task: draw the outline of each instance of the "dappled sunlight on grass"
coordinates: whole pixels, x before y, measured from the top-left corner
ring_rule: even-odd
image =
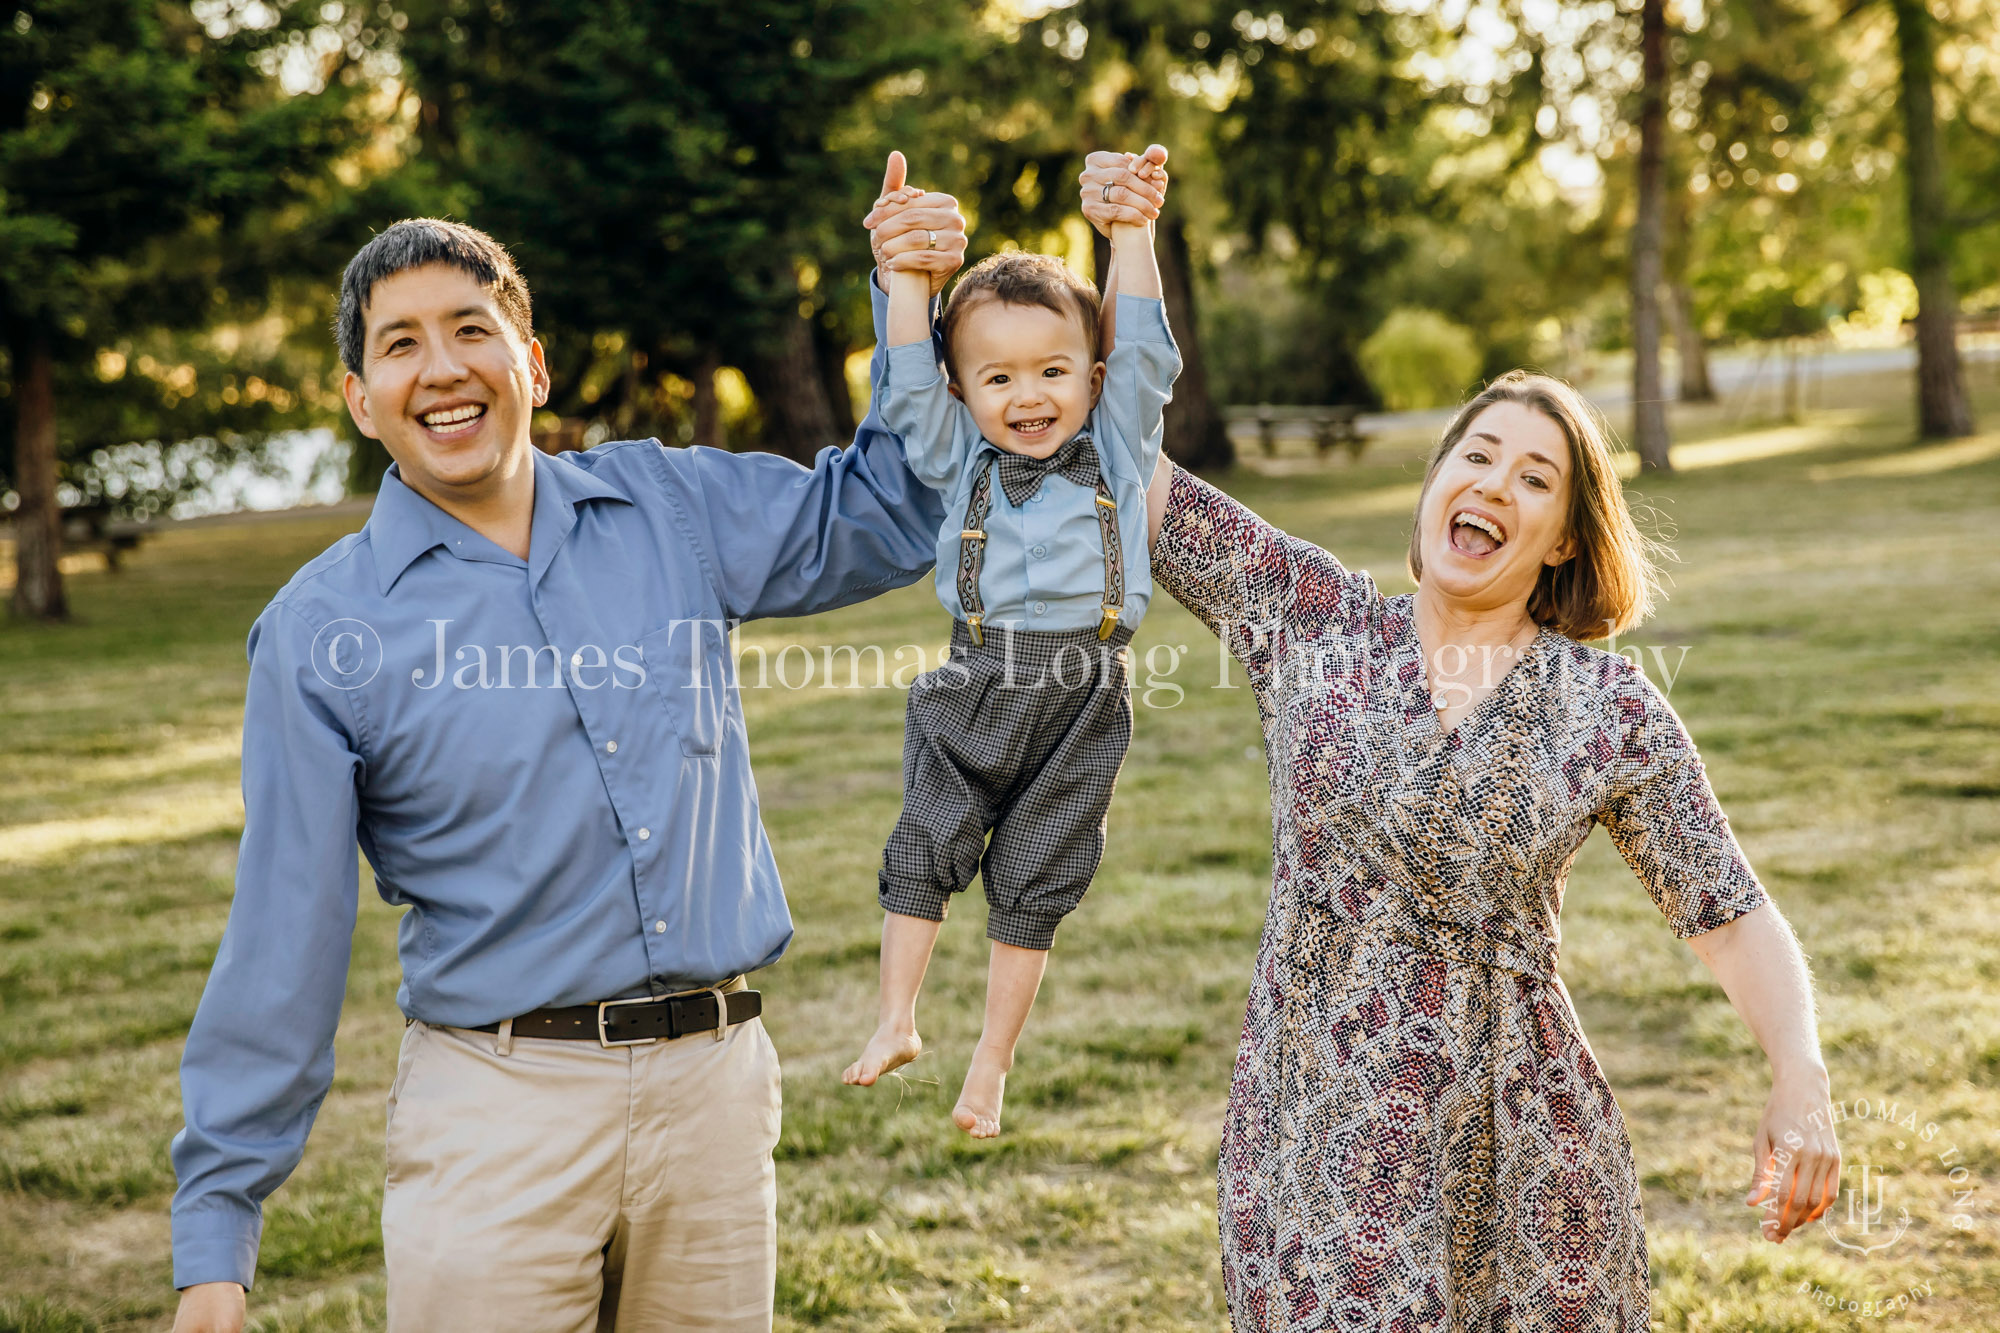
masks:
[[[1928,475],[1977,465],[2000,457],[2000,431],[1961,440],[1902,450],[1873,457],[1811,468],[1807,474],[1812,481],[1819,482],[1866,478],[1911,477]]]
[[[1815,413],[1807,423],[1752,430],[1673,445],[1670,458],[1675,470],[1694,471],[1733,466],[1844,445],[1852,441],[1854,428],[1867,420],[1867,414],[1856,411]],[[1627,450],[1619,455],[1619,473],[1629,480],[1638,474],[1639,463],[1636,453]]]
[[[169,837],[186,837],[242,827],[243,807],[239,790],[231,786],[172,789],[122,803],[111,813],[0,827],[0,867],[52,864],[85,847],[152,842]]]

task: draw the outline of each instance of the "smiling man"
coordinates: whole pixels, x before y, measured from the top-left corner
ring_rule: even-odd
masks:
[[[231,916],[186,1046],[172,1226],[180,1329],[240,1329],[262,1234],[262,1202],[295,1168],[328,1086],[358,902],[357,840],[384,900],[400,906],[401,1007],[408,1020],[389,1104],[383,1222],[392,1329],[768,1329],[772,1316],[779,1067],[744,975],[782,955],[792,927],[759,812],[723,626],[733,619],[811,614],[912,582],[928,570],[941,506],[872,414],[849,449],[825,448],[809,469],[779,458],[629,441],[550,458],[530,447],[529,420],[550,386],[526,287],[503,248],[482,233],[447,221],[394,224],[357,253],[342,279],[338,334],[351,416],[394,457],[367,525],[300,569],[252,628],[242,762],[246,817]],[[963,220],[945,195],[876,229],[877,256],[909,254],[939,284],[963,259]]]

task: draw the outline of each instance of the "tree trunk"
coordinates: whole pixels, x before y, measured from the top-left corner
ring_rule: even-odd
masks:
[[[1933,86],[1935,61],[1932,21],[1923,0],[1892,0],[1901,70],[1901,99],[1906,135],[1905,167],[1913,277],[1920,297],[1917,318],[1919,426],[1922,438],[1951,438],[1973,434],[1974,424],[1964,386],[1956,343],[1957,303],[1951,272],[1952,230],[1948,220],[1942,145],[1937,129]]]
[[[711,350],[705,357],[695,373],[693,402],[694,418],[693,445],[720,449],[726,447],[720,406],[715,387],[715,377],[722,365],[719,354]]]
[[[1692,291],[1683,281],[1669,283],[1670,302],[1668,307],[1679,360],[1678,400],[1682,402],[1714,402],[1716,397],[1709,368],[1706,346],[1694,312]]]
[[[1182,359],[1182,368],[1164,417],[1164,448],[1168,456],[1189,469],[1210,470],[1229,467],[1236,459],[1223,417],[1210,395],[1194,304],[1190,247],[1180,218],[1162,218],[1156,227],[1159,264],[1166,315]]]
[[[1660,362],[1660,299],[1664,205],[1665,65],[1666,27],[1663,0],[1644,0],[1642,15],[1642,54],[1643,82],[1638,119],[1640,140],[1635,220],[1631,240],[1631,310],[1634,357],[1633,380],[1633,430],[1642,468],[1649,471],[1670,471],[1669,439]]]
[[[847,432],[840,430],[825,388],[810,326],[805,318],[792,314],[785,317],[778,334],[751,358],[749,377],[763,414],[762,448],[807,464],[827,444],[845,445]]]
[[[1672,208],[1665,266],[1668,273],[1668,304],[1666,312],[1675,339],[1679,372],[1676,396],[1680,402],[1714,402],[1716,397],[1710,372],[1706,346],[1694,308],[1693,294],[1688,280],[1692,245],[1691,205],[1684,168],[1677,162],[1674,167],[1675,178],[1671,193]]]
[[[59,567],[61,516],[56,487],[57,436],[53,380],[53,361],[45,332],[30,330],[10,348],[16,379],[15,485],[19,502],[14,517],[16,549],[16,582],[12,600],[12,611],[25,618],[58,621],[69,618]]]
[[[851,436],[858,423],[846,371],[847,360],[850,350],[824,322],[815,321],[812,326],[814,350],[822,381],[836,429],[844,436]]]
[[[1800,338],[1787,336],[1785,343],[1786,368],[1783,391],[1783,415],[1786,420],[1795,423],[1803,419],[1802,351]]]

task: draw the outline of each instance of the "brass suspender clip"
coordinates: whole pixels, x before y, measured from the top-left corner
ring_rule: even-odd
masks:
[[[961,541],[985,541],[987,535],[983,530],[965,529],[960,532]]]
[[[1107,496],[1099,494],[1096,498],[1096,503],[1101,506],[1111,509],[1115,511],[1117,506],[1114,500]]]
[[[1100,641],[1107,641],[1115,630],[1122,608],[1107,606],[1103,610],[1102,620],[1098,630],[1097,636]]]
[[[971,641],[976,646],[983,646],[982,615],[972,613],[968,613],[966,620]]]

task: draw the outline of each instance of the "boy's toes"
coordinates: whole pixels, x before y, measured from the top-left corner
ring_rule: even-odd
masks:
[[[997,1137],[1000,1127],[998,1116],[979,1113],[962,1101],[952,1112],[953,1124],[973,1138],[982,1139]]]

